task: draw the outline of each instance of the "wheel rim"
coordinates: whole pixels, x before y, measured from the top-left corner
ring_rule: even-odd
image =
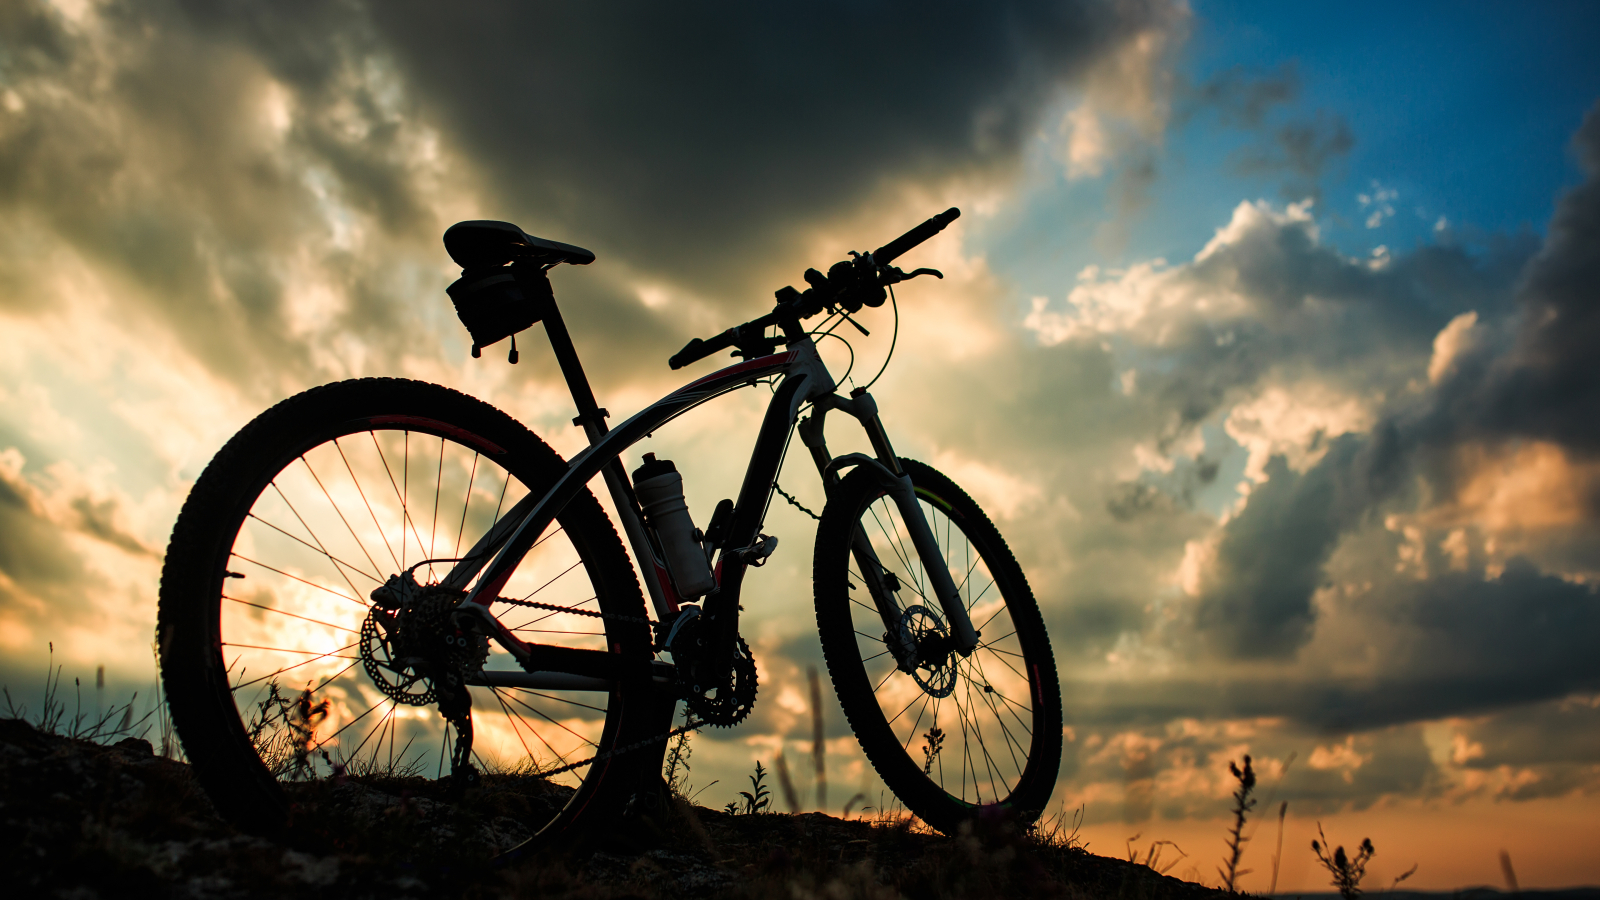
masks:
[[[858,561],[852,552],[848,570],[851,617],[857,651],[878,708],[901,749],[927,779],[954,800],[971,806],[1006,802],[1021,785],[1028,770],[1038,716],[1032,681],[1028,678],[1022,638],[1008,608],[993,566],[998,564],[980,537],[969,536],[955,510],[924,487],[917,487],[919,504],[945,557],[939,562],[947,567],[981,640],[968,658],[954,653],[905,673],[885,639],[885,622],[871,599]],[[900,585],[897,595],[898,616],[924,643],[948,630],[923,562],[917,555],[897,505],[881,493],[867,503],[856,520],[881,563]]]
[[[487,528],[527,492],[522,479],[495,462],[506,455],[494,443],[453,426],[412,422],[398,424],[359,420],[293,453],[258,493],[232,542],[226,566],[221,588],[219,633],[223,662],[240,720],[269,773],[284,783],[335,774],[435,778],[449,774],[455,736],[434,705],[418,706],[385,694],[369,675],[360,649],[372,646],[370,592],[393,574],[425,560],[460,557]],[[473,702],[473,760],[488,773],[526,774],[558,767],[595,755],[603,743],[609,698],[606,692],[560,692],[498,686],[469,688]],[[600,609],[581,539],[557,523],[512,575],[501,595],[592,612]],[[602,619],[496,603],[499,619],[522,639],[591,650],[611,647]],[[559,795],[570,796],[589,770],[584,766],[551,779]],[[450,568],[446,563],[420,565],[415,576],[423,585],[439,580]],[[487,657],[488,670],[517,670],[510,656],[496,646]],[[415,684],[406,690],[414,702],[421,692]]]

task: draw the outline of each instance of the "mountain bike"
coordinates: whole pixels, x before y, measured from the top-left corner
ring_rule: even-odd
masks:
[[[1049,801],[1063,742],[1060,689],[1045,626],[1025,576],[996,528],[968,494],[930,466],[897,456],[867,386],[841,394],[817,350],[818,337],[893,299],[893,285],[937,270],[902,271],[891,264],[960,215],[952,208],[878,249],[805,274],[806,290],[779,289],[771,312],[706,339],[694,339],[668,362],[676,370],[728,349],[740,361],[692,381],[612,428],[594,396],[553,296],[548,270],[595,260],[588,250],[531,236],[510,223],[474,221],[451,226],[443,242],[464,273],[448,291],[473,339],[472,352],[505,340],[541,321],[590,443],[568,461],[511,417],[481,401],[433,384],[377,377],[324,385],[284,401],[255,418],[224,446],[196,482],[175,525],[162,573],[158,628],[160,662],[173,722],[197,777],[221,813],[246,831],[274,832],[290,819],[297,785],[381,778],[445,802],[512,775],[541,776],[517,809],[529,847],[605,825],[660,768],[667,738],[691,728],[738,725],[757,702],[757,665],[738,627],[746,580],[777,548],[763,527],[791,437],[798,433],[826,488],[812,558],[816,618],[827,669],[861,749],[893,793],[930,826],[948,832],[983,808],[1005,809],[1029,822]],[[687,508],[676,463],[647,454],[631,474],[620,455],[676,417],[740,388],[766,383],[772,392],[737,498],[721,500],[700,529]],[[830,412],[858,421],[874,452],[831,455],[823,430]],[[623,537],[588,486],[602,479]]]

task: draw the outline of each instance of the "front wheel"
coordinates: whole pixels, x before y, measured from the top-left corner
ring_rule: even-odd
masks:
[[[901,465],[912,480],[919,505],[942,551],[943,559],[922,559],[915,550],[899,509],[872,472],[860,466],[833,489],[817,530],[814,565],[815,606],[823,651],[840,703],[865,753],[887,786],[923,821],[948,834],[982,808],[997,808],[1030,822],[1044,809],[1053,790],[1063,744],[1059,681],[1044,624],[1025,577],[996,528],[966,493],[932,467],[902,458]],[[949,641],[950,627],[928,580],[929,566],[946,566],[980,641],[969,657],[939,649]]]

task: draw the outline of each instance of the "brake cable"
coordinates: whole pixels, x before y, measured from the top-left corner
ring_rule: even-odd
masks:
[[[894,322],[890,348],[883,364],[878,373],[861,390],[867,390],[879,380],[886,370],[889,363],[893,356],[897,342],[899,318],[897,302],[892,284],[887,286],[894,315]]]

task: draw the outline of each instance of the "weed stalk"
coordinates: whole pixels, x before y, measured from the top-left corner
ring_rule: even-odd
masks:
[[[1224,888],[1231,893],[1237,893],[1237,878],[1252,871],[1238,868],[1245,844],[1249,839],[1242,835],[1248,813],[1253,810],[1257,802],[1251,795],[1256,785],[1256,776],[1252,767],[1252,757],[1246,754],[1242,770],[1236,763],[1230,761],[1228,769],[1239,785],[1233,793],[1234,806],[1231,811],[1235,819],[1225,842],[1229,852],[1224,867],[1218,867],[1218,872],[1222,876]]]

